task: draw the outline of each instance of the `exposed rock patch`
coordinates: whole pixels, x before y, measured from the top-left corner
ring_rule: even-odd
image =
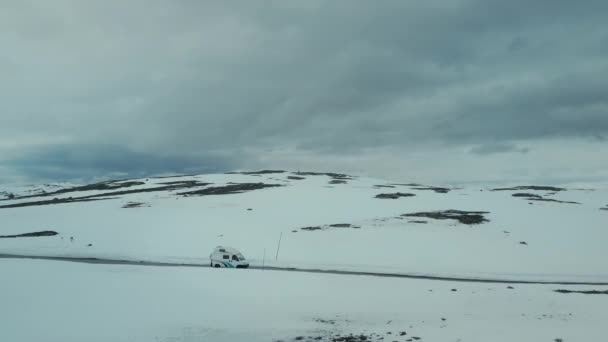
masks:
[[[135,208],[146,207],[150,207],[150,205],[146,203],[140,202],[127,202],[126,204],[121,207],[124,208]]]
[[[526,193],[515,193],[511,195],[514,197],[523,197],[527,199],[536,198],[542,198],[542,196],[536,194]]]
[[[527,193],[515,193],[511,195],[514,197],[520,197],[530,201],[537,201],[554,202],[558,203],[577,204],[581,204],[578,202],[568,201],[564,201],[553,199],[544,198],[543,196],[537,194]]]
[[[488,214],[488,212],[482,211],[471,211],[449,210],[444,210],[446,211],[420,212],[400,215],[406,217],[422,217],[440,220],[455,220],[463,224],[474,225],[489,222],[489,220],[484,217],[484,214]]]
[[[145,180],[154,179],[162,179],[175,178],[192,177],[199,176],[196,174],[181,174],[177,175],[172,175],[162,176],[150,177]]]
[[[302,180],[306,179],[305,177],[293,176],[287,176],[287,179],[294,180]]]
[[[33,237],[38,237],[53,236],[58,235],[58,233],[54,231],[42,231],[38,232],[35,232],[22,234],[14,235],[4,235],[0,236],[0,238],[12,238]]]
[[[2,191],[1,193],[0,191],[0,196],[5,197],[2,199],[10,200],[14,199],[16,196],[15,194],[4,191]]]
[[[323,228],[320,226],[308,226],[310,227],[306,227],[300,228],[300,230],[309,231],[321,230]]]
[[[512,191],[527,190],[546,191],[557,192],[561,191],[565,191],[568,189],[563,188],[548,186],[537,186],[534,185],[530,186],[519,186],[507,188],[495,188],[490,190],[493,191]]]
[[[414,187],[411,189],[416,190],[428,190],[433,191],[437,193],[447,193],[452,189],[442,187],[426,186],[422,187]]]
[[[187,192],[180,193],[177,195],[190,196],[196,196],[219,195],[236,194],[250,191],[264,189],[266,188],[279,187],[283,186],[279,184],[253,183],[238,183],[236,184],[230,184],[225,186],[215,187],[210,187],[198,190]]]
[[[324,230],[336,228],[345,228],[358,229],[362,227],[360,226],[354,225],[346,223],[340,223],[336,224],[333,224],[321,226],[312,226],[300,228],[300,230],[307,231],[311,231]]]
[[[131,187],[135,186],[144,185],[146,182],[134,181],[106,181],[104,182],[95,183],[81,186],[66,188],[50,192],[45,191],[38,193],[30,195],[19,196],[15,196],[11,199],[20,199],[40,197],[47,197],[54,196],[67,193],[98,190],[99,191],[114,190],[118,189]]]
[[[240,172],[229,172],[225,174],[233,174],[252,175],[256,175],[275,174],[279,174],[287,172],[283,170],[260,170],[260,171]]]
[[[329,184],[346,184],[347,182],[347,181],[339,179],[334,179],[329,182]]]
[[[355,334],[343,335],[336,333],[327,333],[326,335],[316,336],[299,336],[285,340],[276,340],[276,342],[294,341],[307,342],[315,342],[319,341],[324,342],[373,342],[384,341],[384,337],[374,333],[368,334],[363,333],[361,334]]]
[[[398,192],[396,193],[384,193],[376,195],[375,198],[382,199],[398,199],[402,197],[412,197],[417,195],[410,193],[404,193]]]
[[[608,290],[603,291],[597,290],[578,291],[574,290],[558,289],[559,290],[555,290],[554,292],[566,294],[576,293],[581,294],[603,294],[608,295]]]
[[[409,187],[413,190],[420,190],[425,191],[423,190],[433,191],[437,193],[447,193],[453,189],[443,187],[433,186],[424,185],[416,183],[392,183],[388,185],[391,186],[404,186]]]
[[[210,184],[211,183],[204,183],[194,180],[187,180],[183,181],[177,181],[161,182],[157,184],[170,185],[182,187],[186,187],[203,186]]]
[[[341,223],[337,224],[330,224],[329,227],[340,228],[350,228],[354,227],[350,224],[346,223]]]
[[[212,183],[204,183],[196,181],[187,181],[151,188],[144,188],[128,190],[117,191],[98,194],[78,197],[59,198],[55,198],[51,200],[38,201],[17,203],[13,204],[0,206],[0,208],[11,208],[46,205],[80,202],[114,199],[118,196],[139,193],[166,191],[170,191],[195,187],[200,187],[208,185]],[[18,199],[24,198],[22,196]]]
[[[319,318],[314,320],[315,322],[324,324],[335,325],[337,320],[331,319],[326,320],[324,319]]]
[[[98,196],[92,197],[86,196],[88,197],[83,197],[71,198],[73,197],[58,199],[60,198],[55,198],[51,200],[36,201],[30,202],[26,202],[3,205],[0,206],[0,209],[17,208],[22,207],[35,206],[50,205],[67,203],[86,202],[96,201],[103,200],[115,199],[118,197],[104,197]]]
[[[528,198],[528,200],[535,201],[553,202],[557,203],[572,204],[580,204],[582,203],[571,201],[563,201],[554,199],[540,198]]]
[[[311,172],[296,172],[295,175],[300,176],[327,176],[331,178],[336,179],[348,180],[353,178],[352,176],[344,174],[336,173],[331,173]]]

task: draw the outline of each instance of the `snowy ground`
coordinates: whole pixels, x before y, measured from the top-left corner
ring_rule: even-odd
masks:
[[[210,252],[217,244],[238,247],[253,263],[261,264],[265,253],[267,263],[272,265],[424,274],[533,280],[608,281],[605,242],[608,238],[608,210],[599,210],[608,204],[608,189],[570,189],[553,194],[549,191],[490,191],[482,187],[458,189],[445,193],[416,189],[412,186],[374,187],[392,183],[375,179],[357,178],[342,184],[329,184],[332,179],[326,176],[305,176],[305,180],[289,180],[290,173],[263,175],[211,175],[140,180],[146,184],[125,190],[163,186],[161,182],[187,180],[214,183],[208,186],[223,186],[229,183],[260,182],[285,186],[227,195],[185,197],[176,194],[197,189],[140,193],[117,196],[112,200],[0,209],[0,235],[17,234],[43,230],[55,230],[60,234],[54,237],[0,240],[0,252],[5,253],[40,255],[85,256],[141,260],[206,263]],[[487,223],[469,227],[455,221],[399,217],[401,214],[448,209],[486,211]],[[510,195],[514,193],[534,193],[554,200],[575,201],[582,204],[531,201]],[[314,231],[301,231],[302,227],[327,225],[347,222],[362,228],[331,228]],[[416,196],[397,199],[376,199],[378,193],[410,192]],[[105,191],[84,191],[51,196],[61,198],[99,194]],[[50,197],[0,201],[0,205],[40,200]],[[145,207],[125,209],[121,207],[130,202],[142,202]],[[278,240],[282,233],[281,249],[275,262]],[[427,223],[413,223],[419,219]]]
[[[0,254],[85,257],[208,264],[208,255],[217,244],[237,247],[255,264],[295,267],[514,280],[581,282],[607,282],[608,188],[599,186],[568,186],[562,191],[525,189],[497,191],[484,187],[450,188],[447,193],[375,179],[282,173],[258,175],[229,174],[131,180],[143,183],[112,190],[98,189],[43,195],[76,186],[72,184],[47,185],[24,188],[0,188],[0,226],[0,236],[51,230],[59,233],[55,236],[0,239]],[[0,341],[38,342],[43,341],[304,341],[336,339],[336,334],[362,334],[374,341],[407,341],[419,336],[422,341],[599,341],[605,340],[608,295],[561,294],[553,291],[563,286],[488,284],[249,270],[230,270],[83,264],[53,261],[0,259]],[[472,226],[452,220],[400,216],[406,214],[450,209],[485,212],[486,222]],[[179,193],[246,182],[284,185],[225,195],[184,196]],[[107,194],[115,191],[150,190],[179,181],[200,182],[186,188],[110,195],[99,201],[61,203],[81,197]],[[396,199],[375,199],[379,193],[411,193],[415,195]],[[608,287],[568,286],[570,290],[607,290]],[[543,202],[511,195],[522,192],[542,197]],[[44,205],[1,207],[42,200]],[[360,228],[329,227],[333,224],[350,224]],[[122,208],[132,202],[141,203],[140,207]],[[321,227],[316,230],[301,230],[305,227]],[[281,250],[276,250],[281,235]]]
[[[324,342],[337,335],[364,334],[374,341],[404,341],[419,336],[421,341],[506,342],[517,341],[552,342],[559,337],[565,341],[602,341],[605,337],[605,322],[608,318],[608,295],[559,294],[552,291],[559,287],[543,285],[512,286],[501,285],[392,279],[368,277],[309,274],[251,270],[239,270],[93,265],[46,261],[0,260],[3,276],[0,285],[0,341],[116,342],[159,341],[295,341],[301,335],[306,342],[321,337]],[[579,285],[575,289],[590,289]],[[408,335],[398,336],[404,330]]]

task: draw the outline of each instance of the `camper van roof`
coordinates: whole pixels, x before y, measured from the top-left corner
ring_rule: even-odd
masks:
[[[234,253],[232,254],[240,253],[239,251],[234,248],[225,246],[217,246],[215,250],[218,251],[222,250],[222,249],[227,253]]]

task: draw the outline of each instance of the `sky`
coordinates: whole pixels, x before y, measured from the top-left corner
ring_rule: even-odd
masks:
[[[397,180],[444,184],[506,182],[542,183],[595,182],[608,180],[608,2],[604,0],[567,1],[563,0],[429,0],[421,1],[305,0],[283,1],[58,0],[50,1],[0,0],[0,184],[70,181],[180,173],[201,173],[264,169],[333,171]]]

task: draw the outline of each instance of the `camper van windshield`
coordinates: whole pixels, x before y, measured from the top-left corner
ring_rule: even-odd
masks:
[[[245,261],[245,257],[241,254],[237,254],[239,260],[243,261],[244,259]]]

